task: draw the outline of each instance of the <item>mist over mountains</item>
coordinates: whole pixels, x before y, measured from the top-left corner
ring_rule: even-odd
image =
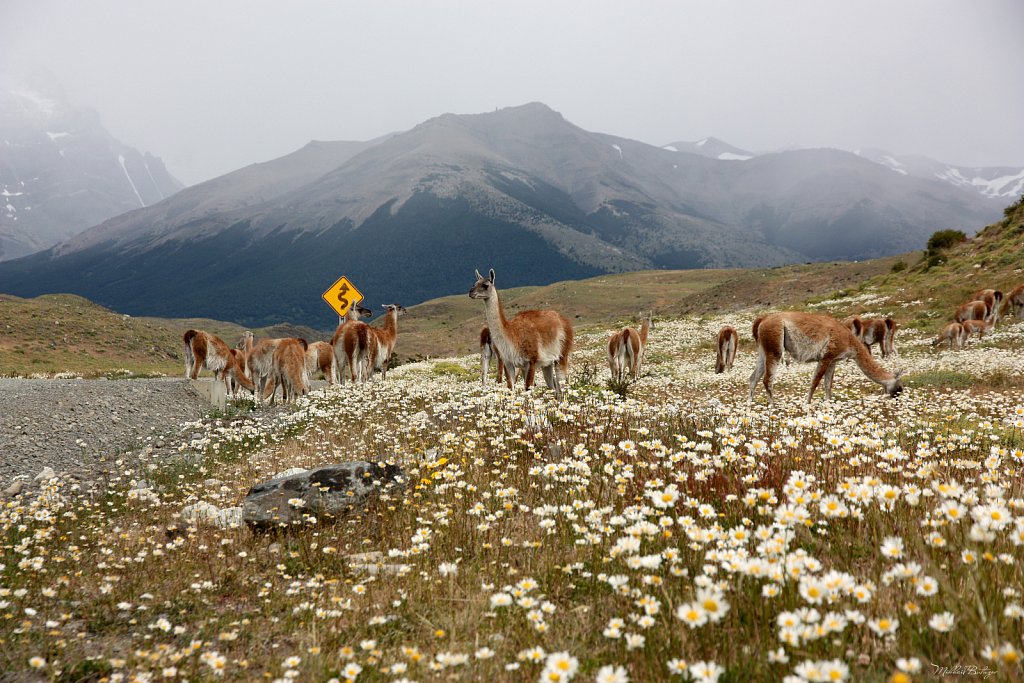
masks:
[[[469,288],[474,268],[497,269],[499,287],[536,284],[633,269],[768,266],[800,261],[869,258],[920,248],[935,229],[956,228],[972,231],[998,217],[1006,201],[965,184],[909,171],[901,173],[864,155],[826,149],[753,154],[714,139],[658,146],[580,129],[543,104],[533,103],[482,114],[437,116],[406,132],[367,142],[313,142],[285,157],[254,165],[186,189],[155,204],[124,213],[43,252],[0,265],[0,290],[24,296],[53,291],[71,291],[130,314],[209,316],[257,326],[282,319],[325,329],[334,319],[319,294],[344,273],[367,295],[367,303],[411,304]]]
[[[133,209],[155,204],[181,189],[182,184],[170,175],[159,158],[121,143],[107,132],[96,113],[70,104],[56,87],[41,87],[36,81],[30,86],[11,77],[0,74],[0,261],[19,257],[48,248],[107,219]]]

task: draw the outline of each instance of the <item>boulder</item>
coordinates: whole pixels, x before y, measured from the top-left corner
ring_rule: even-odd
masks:
[[[360,461],[327,465],[312,469],[277,477],[253,486],[242,502],[242,520],[256,532],[269,529],[313,522],[326,523],[361,511],[383,491],[405,486],[405,475],[398,465]]]
[[[21,493],[24,488],[25,484],[24,480],[19,479],[14,481],[12,484],[3,491],[3,496],[6,498],[13,498]]]
[[[237,507],[220,508],[206,501],[199,502],[186,506],[180,512],[181,518],[186,524],[197,527],[206,526],[220,528],[233,528],[241,526],[242,521],[241,508]]]
[[[55,472],[52,468],[47,466],[42,469],[34,478],[33,481],[36,483],[44,483],[48,482],[56,476]]]

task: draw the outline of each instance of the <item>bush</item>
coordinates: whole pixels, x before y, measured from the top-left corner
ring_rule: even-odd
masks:
[[[933,253],[925,256],[925,271],[927,271],[934,267],[936,267],[946,262],[941,253]]]
[[[942,230],[934,233],[929,239],[927,245],[927,251],[931,254],[963,242],[967,239],[965,233],[959,230]]]
[[[893,264],[891,268],[891,273],[896,273],[901,272],[907,269],[908,265],[905,261],[901,260]]]

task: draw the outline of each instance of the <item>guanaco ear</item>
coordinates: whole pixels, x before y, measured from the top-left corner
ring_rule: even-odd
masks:
[[[493,285],[493,283],[495,279],[495,271],[492,267],[489,272],[489,280]]]
[[[476,276],[478,280],[484,280],[484,277],[481,275],[479,270],[477,268],[475,271]]]

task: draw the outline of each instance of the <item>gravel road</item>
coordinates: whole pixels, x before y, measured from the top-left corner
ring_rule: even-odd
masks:
[[[88,472],[99,466],[103,456],[110,457],[136,447],[148,436],[154,435],[153,444],[169,450],[178,444],[173,438],[159,439],[166,435],[172,437],[180,434],[183,423],[200,419],[213,408],[183,379],[86,380],[11,379],[0,379],[0,489],[18,475],[36,476],[44,467],[51,467],[57,472]]]

